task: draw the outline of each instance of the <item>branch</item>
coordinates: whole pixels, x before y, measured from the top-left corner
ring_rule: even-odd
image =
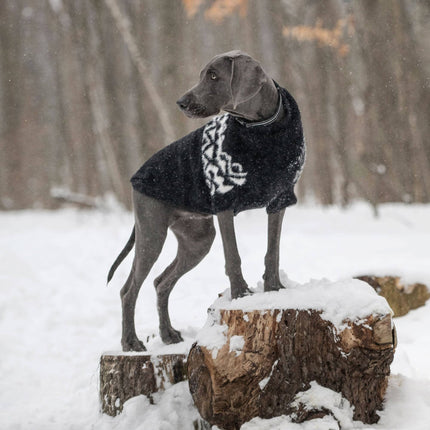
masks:
[[[131,32],[131,26],[128,19],[121,11],[116,0],[104,0],[110,12],[130,54],[132,61],[137,68],[145,88],[151,100],[153,105],[159,116],[166,143],[170,143],[173,139],[174,135],[168,113],[160,96],[155,87],[149,78],[149,73],[139,50],[136,40]]]

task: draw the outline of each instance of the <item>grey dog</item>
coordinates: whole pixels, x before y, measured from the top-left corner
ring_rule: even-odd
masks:
[[[160,334],[164,343],[176,343],[182,341],[181,333],[172,327],[168,311],[168,301],[170,293],[180,277],[196,266],[210,250],[215,236],[213,214],[217,214],[225,258],[225,271],[230,281],[231,295],[234,299],[251,293],[242,274],[241,265],[234,229],[234,216],[238,210],[228,208],[195,210],[184,204],[157,197],[150,184],[143,190],[137,190],[134,183],[133,197],[135,225],[129,241],[110,269],[108,283],[114,272],[135,244],[135,255],[130,274],[121,291],[122,309],[122,347],[124,351],[144,351],[145,347],[136,334],[134,321],[136,301],[141,286],[161,252],[169,228],[174,232],[178,242],[177,254],[174,260],[154,282],[157,295]],[[217,139],[221,145],[224,140],[225,121],[234,121],[233,125],[251,133],[255,130],[280,125],[288,130],[289,148],[297,148],[281,176],[288,178],[289,194],[277,205],[267,206],[268,218],[268,233],[267,252],[265,257],[264,290],[271,291],[283,288],[279,276],[279,252],[281,228],[285,207],[296,202],[293,187],[299,176],[304,162],[304,144],[298,108],[290,95],[282,102],[280,87],[270,79],[256,60],[241,51],[233,51],[214,57],[201,71],[199,83],[176,102],[187,117],[196,118],[209,117],[223,111],[228,113],[214,123],[217,128],[204,129],[202,133]],[[208,147],[211,155],[217,150],[222,163],[229,168],[230,175],[227,179],[217,177],[218,173],[204,160],[207,172],[206,183],[212,189],[201,192],[217,198],[217,191],[232,196],[246,181],[246,174],[239,162],[233,163],[230,156],[218,148]],[[163,157],[153,168],[156,159],[145,171],[156,172],[162,171],[163,175],[146,181],[155,186],[166,177],[169,161],[163,164]],[[278,185],[267,182],[261,187],[276,192]],[[189,146],[178,147],[173,144],[172,149],[162,153],[167,156],[177,147],[184,153]],[[273,164],[275,170],[280,157],[276,155]],[[259,203],[252,207],[263,207],[265,203]],[[253,141],[253,134],[246,142]],[[280,145],[272,147],[274,152]],[[242,210],[250,207],[245,205]]]

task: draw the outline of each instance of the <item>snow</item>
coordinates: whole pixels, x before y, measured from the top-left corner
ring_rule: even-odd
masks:
[[[123,413],[115,419],[99,414],[98,391],[99,356],[106,351],[120,351],[121,312],[118,292],[130,269],[131,256],[120,266],[111,284],[106,288],[106,275],[111,264],[129,237],[133,222],[132,213],[117,211],[80,211],[69,209],[55,212],[29,211],[0,213],[0,351],[0,428],[7,430],[31,429],[52,430],[92,429],[96,430],[149,429],[191,429],[197,416],[186,383],[171,386],[162,394],[155,395],[153,405],[142,395],[127,402]],[[298,207],[287,209],[284,223],[280,265],[288,276],[288,285],[293,291],[284,293],[293,296],[305,287],[349,282],[348,295],[361,282],[348,280],[353,276],[366,274],[399,275],[409,283],[420,281],[430,285],[430,205],[383,205],[378,218],[373,218],[371,207],[360,203],[345,211],[338,208]],[[186,352],[207,320],[207,309],[228,285],[224,272],[222,246],[218,235],[210,253],[198,267],[183,277],[171,294],[170,311],[173,325],[182,332],[185,342],[177,345],[164,346],[159,337],[153,280],[175,256],[176,246],[173,236],[169,235],[165,248],[141,290],[136,311],[137,332],[152,353]],[[403,317],[395,319],[399,342],[392,368],[385,408],[377,425],[369,426],[353,423],[354,428],[394,430],[427,429],[430,412],[430,335],[430,304]],[[264,211],[252,211],[237,215],[236,224],[244,275],[251,287],[256,288],[263,272],[267,225]],[[335,429],[337,424],[331,417],[299,425],[292,423],[285,416],[267,421],[256,419],[245,425],[243,429]],[[330,309],[331,317],[340,321],[343,310]],[[347,294],[341,306],[354,306]],[[304,295],[301,299],[310,303],[315,299]]]
[[[229,328],[224,324],[220,324],[221,319],[220,310],[234,310],[241,309],[244,313],[243,319],[249,323],[249,318],[246,312],[256,311],[271,311],[282,309],[314,310],[321,312],[321,318],[331,322],[334,326],[335,333],[339,333],[348,326],[350,322],[359,322],[369,316],[384,316],[393,312],[384,298],[378,295],[370,285],[362,281],[350,278],[334,282],[327,279],[315,280],[302,284],[289,280],[285,273],[281,273],[281,281],[287,289],[278,291],[268,292],[263,292],[263,285],[260,281],[257,288],[251,290],[253,294],[240,298],[231,300],[230,289],[225,290],[215,302],[209,307],[207,320],[205,325],[196,335],[197,342],[211,350],[213,358],[217,357],[219,350],[229,341],[229,352],[236,351],[236,356],[240,355],[245,341],[242,336],[233,336],[229,338],[227,334]],[[276,321],[280,322],[281,313],[277,314]]]
[[[342,395],[320,385],[313,381],[309,390],[298,393],[292,405],[296,407],[303,405],[306,410],[320,410],[324,408],[333,412],[333,416],[328,416],[321,419],[312,420],[311,423],[296,424],[292,423],[290,417],[279,417],[271,420],[267,420],[256,418],[242,426],[242,430],[248,430],[257,429],[261,430],[265,429],[269,430],[278,429],[294,429],[309,428],[315,430],[321,430],[325,429],[329,430],[350,429],[357,425],[362,425],[362,423],[354,423],[353,418],[353,408],[347,400],[342,397]]]
[[[244,343],[245,345],[245,340],[243,336],[242,336],[235,335],[230,338],[229,352],[235,352],[236,356],[239,356],[243,349]]]
[[[227,333],[228,327],[224,324],[219,324],[220,320],[219,312],[208,309],[208,317],[205,325],[196,335],[196,340],[200,345],[212,350],[212,356],[215,360],[219,351],[226,342],[227,340]]]
[[[219,309],[240,309],[245,312],[255,310],[294,309],[310,309],[322,312],[320,317],[331,322],[340,332],[345,325],[345,321],[351,316],[357,321],[371,315],[385,315],[392,312],[385,299],[377,295],[374,289],[367,283],[354,279],[344,279],[334,282],[327,279],[315,280],[302,284],[290,280],[284,273],[281,279],[286,289],[272,292],[264,292],[261,283],[253,294],[239,299],[231,300],[229,294],[222,295],[211,307],[212,312]]]
[[[273,372],[277,365],[279,360],[277,360],[273,363],[272,368],[270,374],[266,377],[262,379],[259,383],[259,386],[262,391],[263,391],[270,379],[273,373]]]
[[[319,410],[323,408],[330,410],[340,426],[340,428],[349,428],[353,426],[353,414],[354,410],[348,400],[344,399],[342,395],[327,388],[319,385],[316,381],[312,381],[310,389],[297,394],[292,406],[299,407],[299,405],[304,405],[305,410]]]
[[[320,386],[314,382],[311,389],[297,395],[296,400],[308,405],[309,409],[321,407],[325,407],[333,411],[334,417],[329,416],[300,424],[292,423],[290,417],[283,416],[268,420],[255,418],[242,426],[240,430],[332,430],[349,429],[386,430],[429,430],[428,412],[430,407],[430,384],[428,380],[413,380],[401,375],[392,375],[389,384],[386,396],[385,409],[379,413],[381,418],[378,424],[368,425],[352,420],[352,410],[349,402],[340,395],[326,388]]]
[[[155,393],[153,399],[155,404],[151,404],[149,400],[146,396],[139,396],[131,399],[126,403],[123,411],[120,417],[114,418],[103,416],[98,417],[95,423],[91,423],[86,427],[80,428],[91,428],[90,425],[94,425],[94,428],[100,429],[104,429],[155,430],[179,430],[194,429],[192,423],[198,419],[199,415],[193,404],[189,391],[187,382],[181,382],[170,387],[161,395]]]

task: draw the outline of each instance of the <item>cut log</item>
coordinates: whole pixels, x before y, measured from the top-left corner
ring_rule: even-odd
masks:
[[[425,305],[426,301],[430,298],[430,291],[426,285],[420,283],[416,283],[411,285],[406,285],[402,283],[400,277],[394,276],[386,276],[382,277],[365,275],[356,278],[366,282],[374,288],[378,294],[386,298],[394,313],[394,317],[406,315],[409,311]]]
[[[102,412],[111,416],[115,416],[122,412],[124,403],[131,398],[140,395],[145,395],[150,398],[151,394],[165,389],[170,385],[182,381],[186,379],[186,356],[182,354],[170,354],[154,356],[147,354],[123,354],[106,354],[101,356],[100,365],[100,394],[101,408]]]
[[[232,301],[221,299],[213,305],[206,326],[199,335],[189,354],[187,366],[190,390],[196,405],[202,417],[211,424],[226,430],[239,429],[242,424],[257,416],[266,419],[282,415],[290,415],[298,421],[322,416],[331,412],[325,409],[304,413],[298,410],[296,396],[310,388],[312,382],[341,394],[354,408],[353,419],[373,424],[378,421],[377,411],[381,409],[395,347],[395,333],[388,305],[381,306],[380,297],[367,285],[358,281],[352,281],[353,287],[366,289],[366,300],[359,301],[347,287],[344,295],[334,297],[333,310],[342,304],[338,300],[348,300],[344,307],[348,312],[352,310],[349,300],[357,300],[357,310],[362,306],[369,310],[364,304],[373,297],[378,304],[374,311],[365,316],[358,311],[339,323],[326,309],[300,309],[297,305],[297,288],[292,293],[286,290],[275,293],[260,293],[261,300],[252,296]],[[309,300],[315,302],[315,291],[311,289]],[[306,297],[306,288],[302,288],[299,295]],[[276,304],[269,309],[263,309],[270,303]],[[289,301],[294,308],[285,308]],[[253,303],[257,309],[250,309]]]

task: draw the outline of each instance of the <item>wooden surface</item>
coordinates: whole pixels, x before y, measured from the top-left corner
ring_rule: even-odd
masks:
[[[369,276],[360,276],[356,278],[366,282],[374,288],[378,294],[386,298],[386,299],[393,311],[395,317],[406,315],[409,311],[425,305],[426,301],[430,298],[430,291],[426,285],[418,283],[407,285],[397,276],[388,276],[380,277],[371,275]]]
[[[227,325],[226,342],[219,351],[195,343],[190,352],[187,365],[190,388],[194,401],[202,417],[210,423],[217,425],[222,429],[239,429],[242,424],[257,416],[267,418],[294,413],[299,421],[327,414],[331,411],[297,411],[291,404],[298,393],[308,389],[312,381],[343,395],[355,408],[354,419],[373,424],[378,420],[377,410],[381,409],[395,347],[395,335],[390,315],[370,316],[357,322],[349,322],[339,331],[328,321],[322,319],[318,311],[308,310],[283,309],[279,310],[244,312],[240,310],[220,310],[220,325]],[[241,350],[234,349],[234,344],[238,344],[242,344]]]
[[[100,399],[102,412],[114,417],[123,410],[124,403],[131,398],[140,395],[145,395],[150,397],[152,393],[165,389],[170,385],[182,381],[186,378],[186,356],[179,354],[173,354],[153,356],[146,354],[106,354],[101,356],[100,365]]]

